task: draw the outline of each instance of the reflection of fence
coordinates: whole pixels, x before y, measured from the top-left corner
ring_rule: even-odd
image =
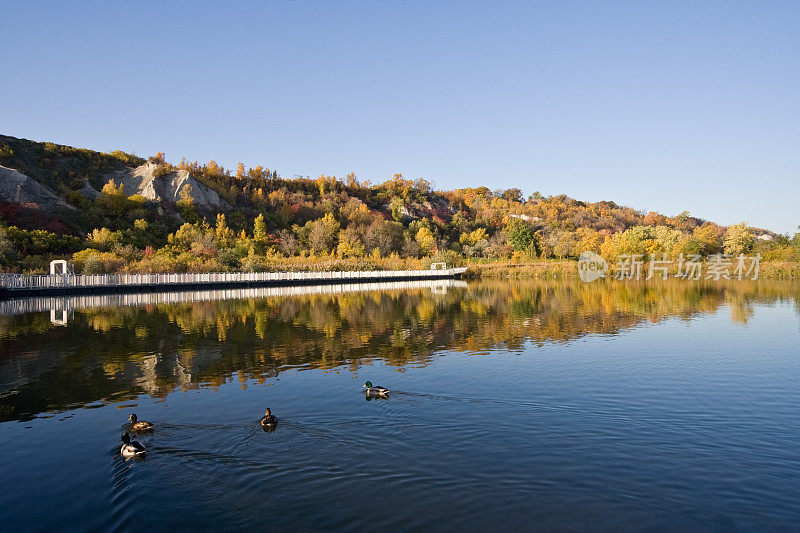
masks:
[[[66,274],[40,275],[0,274],[0,296],[7,297],[32,295],[103,292],[126,292],[209,288],[217,286],[298,285],[307,284],[356,283],[395,280],[436,279],[457,277],[466,270],[461,267],[442,270],[349,271],[309,272],[252,272],[206,273],[73,275]]]
[[[74,309],[99,307],[112,307],[199,302],[217,300],[283,297],[317,294],[338,294],[354,292],[420,289],[429,289],[436,294],[443,294],[450,288],[466,288],[466,282],[451,279],[433,280],[403,281],[367,283],[246,288],[171,292],[145,292],[122,294],[106,294],[18,298],[0,301],[0,315],[10,315],[31,312],[51,312],[51,321],[57,324],[65,324]]]

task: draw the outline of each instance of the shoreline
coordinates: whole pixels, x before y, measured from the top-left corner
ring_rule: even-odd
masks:
[[[468,267],[467,271],[464,275],[464,279],[578,279],[577,260],[544,260],[517,262],[512,261],[482,262],[475,262],[467,263]],[[787,261],[760,261],[758,280],[800,280],[800,263]],[[672,267],[669,271],[669,277],[673,279],[677,269]],[[642,273],[642,282],[646,276],[647,266],[645,263]],[[613,277],[613,269],[610,273]]]

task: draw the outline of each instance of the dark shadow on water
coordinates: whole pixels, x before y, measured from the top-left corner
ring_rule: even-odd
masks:
[[[381,401],[387,401],[390,399],[388,394],[384,395],[376,394],[372,394],[364,393],[363,395],[365,400],[369,402],[370,401],[376,400]]]

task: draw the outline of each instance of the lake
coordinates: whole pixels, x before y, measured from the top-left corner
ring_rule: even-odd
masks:
[[[337,287],[226,291],[5,302],[0,319],[0,513],[4,530],[288,529],[507,530],[800,530],[800,285],[788,282],[662,283],[551,281],[447,281]],[[156,424],[152,434],[135,437],[147,447],[146,458],[126,460],[119,456],[120,436],[131,412]],[[388,399],[366,399],[361,388],[366,379],[392,389]],[[279,419],[275,432],[264,431],[257,422],[268,406]]]

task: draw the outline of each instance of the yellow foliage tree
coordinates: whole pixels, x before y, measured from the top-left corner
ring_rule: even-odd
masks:
[[[101,188],[101,193],[113,197],[125,197],[124,185],[121,182],[118,187],[113,179],[112,179]]]
[[[224,213],[218,213],[216,220],[215,233],[217,238],[222,246],[227,246],[231,244],[235,237],[233,231],[228,227]]]
[[[474,246],[478,242],[482,240],[486,239],[487,234],[485,228],[481,227],[469,233],[462,233],[459,238],[459,242],[463,245],[465,244],[470,246]]]
[[[435,238],[431,230],[427,226],[422,226],[415,235],[415,239],[420,248],[421,252],[426,255],[431,254],[435,248]]]

